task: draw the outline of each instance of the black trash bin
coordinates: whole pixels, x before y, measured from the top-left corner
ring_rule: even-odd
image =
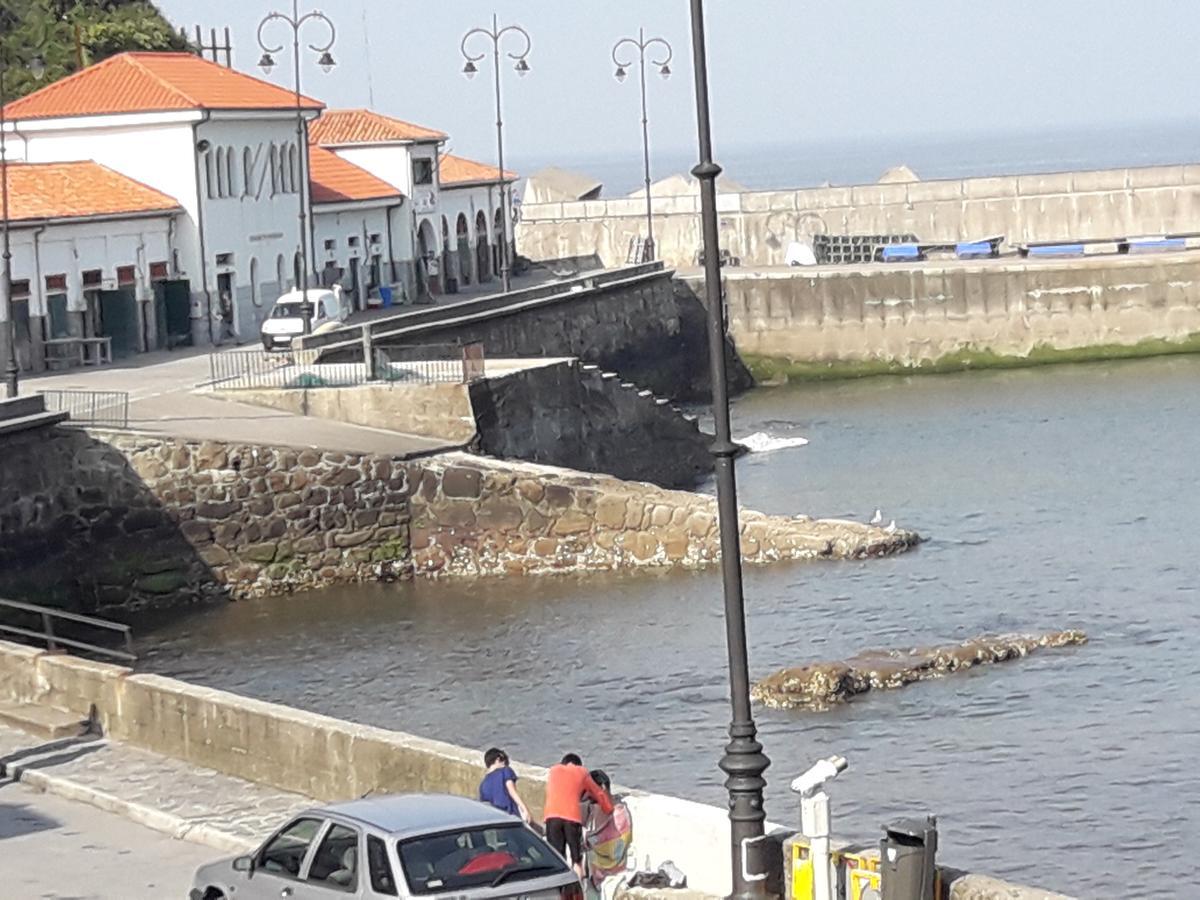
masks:
[[[881,883],[881,900],[934,900],[935,862],[938,835],[936,817],[930,816],[923,819],[913,818],[899,820],[884,826],[885,834],[880,847]]]

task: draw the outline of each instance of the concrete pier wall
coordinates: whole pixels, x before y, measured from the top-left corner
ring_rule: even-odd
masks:
[[[816,234],[914,234],[922,241],[958,241],[1005,235],[1010,244],[1043,241],[1094,239],[1200,231],[1200,164],[1075,172],[725,194],[718,196],[722,246],[749,265],[781,265],[789,242]],[[631,238],[645,234],[645,200],[623,198],[597,201],[524,205],[517,233],[518,252],[535,260],[598,254],[607,267],[623,264]],[[655,234],[661,258],[672,266],[692,266],[701,243],[698,196],[655,198]]]
[[[1113,257],[1064,261],[988,261],[970,264],[827,267],[813,271],[727,271],[725,281],[731,331],[740,352],[753,362],[760,378],[773,375],[869,374],[918,366],[961,368],[998,364],[1145,355],[1200,349],[1200,255],[1174,254],[1160,257]]]

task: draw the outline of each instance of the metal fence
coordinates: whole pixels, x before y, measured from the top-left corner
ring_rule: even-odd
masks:
[[[484,376],[486,365],[482,344],[447,344],[422,346],[375,348],[370,366],[362,362],[346,363],[319,362],[317,350],[292,350],[273,352],[257,349],[210,353],[210,387],[221,390],[244,390],[263,389],[286,390],[349,387],[382,383],[408,384],[469,383]]]
[[[45,643],[50,651],[55,652],[64,647],[117,660],[131,665],[137,661],[131,629],[128,625],[88,616],[22,602],[0,599],[0,632]],[[83,629],[91,629],[119,639],[124,649],[118,649],[78,638],[75,634]],[[55,622],[66,624],[56,630]]]
[[[48,390],[39,392],[44,399],[47,411],[69,413],[71,423],[77,425],[125,429],[129,424],[129,396],[128,392],[75,390]]]
[[[426,345],[406,347],[385,347],[376,349],[376,375],[379,380],[394,383],[434,384],[439,383],[468,384],[485,376],[486,370],[486,360],[483,345],[479,343],[463,344]]]

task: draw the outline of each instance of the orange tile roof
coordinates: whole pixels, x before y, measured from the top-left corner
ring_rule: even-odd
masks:
[[[483,183],[495,183],[499,181],[499,171],[497,167],[445,153],[440,159],[440,182],[443,187],[452,187]],[[505,170],[505,181],[515,181],[519,176],[515,173]]]
[[[33,221],[126,215],[153,212],[172,212],[180,209],[178,202],[169,196],[94,162],[10,163],[8,171],[10,222]]]
[[[317,204],[397,198],[403,197],[399,190],[363,169],[341,158],[331,151],[318,147],[310,147],[310,177],[313,202]]]
[[[41,119],[128,113],[204,110],[260,110],[291,109],[295,107],[295,93],[254,77],[227,68],[189,53],[154,53],[133,52],[116,55],[47,86],[6,106],[6,116],[15,120]],[[320,110],[324,104],[303,96],[300,102],[305,109]]]
[[[310,141],[321,146],[340,146],[356,144],[371,144],[445,141],[448,137],[445,133],[390,117],[365,109],[346,109],[342,110],[328,110],[316,121],[311,124],[309,130]]]

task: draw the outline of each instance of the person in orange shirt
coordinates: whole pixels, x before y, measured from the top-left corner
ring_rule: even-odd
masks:
[[[612,799],[594,781],[577,754],[567,753],[560,764],[550,768],[547,782],[544,815],[547,840],[555,850],[568,859],[579,877],[583,878],[583,821],[581,801],[585,795],[593,799],[605,814],[611,814],[613,810]]]

